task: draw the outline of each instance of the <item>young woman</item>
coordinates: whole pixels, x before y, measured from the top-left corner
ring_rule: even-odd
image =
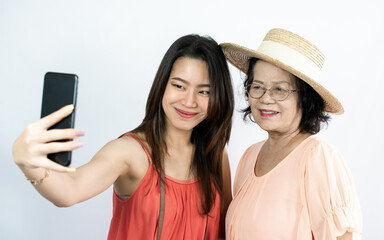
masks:
[[[219,235],[219,224],[221,228],[220,236],[224,236],[224,224],[225,213],[231,199],[230,174],[228,159],[225,148],[230,136],[232,114],[234,105],[232,85],[226,61],[221,49],[213,39],[196,35],[187,35],[174,42],[165,55],[156,74],[147,102],[145,119],[137,128],[108,143],[94,156],[90,162],[76,169],[66,168],[47,159],[47,154],[57,152],[74,150],[82,145],[76,141],[58,142],[63,139],[75,139],[85,134],[75,129],[53,130],[46,130],[71,113],[74,106],[68,106],[29,125],[15,141],[13,149],[14,161],[42,195],[57,206],[69,206],[86,200],[102,192],[113,184],[114,188],[113,203],[113,214],[108,239],[185,239],[216,239]]]

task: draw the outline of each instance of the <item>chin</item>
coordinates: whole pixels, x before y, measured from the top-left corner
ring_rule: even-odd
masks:
[[[279,132],[278,127],[268,124],[258,124],[259,127],[265,131],[270,132]]]
[[[198,126],[196,125],[198,124],[189,124],[191,123],[185,124],[180,123],[173,125],[175,129],[182,131],[192,131],[194,127]]]

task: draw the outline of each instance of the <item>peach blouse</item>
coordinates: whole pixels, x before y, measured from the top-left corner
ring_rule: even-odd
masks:
[[[352,239],[361,239],[362,225],[361,211],[350,172],[341,155],[330,145],[320,138],[314,135],[307,138],[282,161],[265,175],[258,177],[254,174],[254,168],[258,154],[265,141],[257,143],[248,148],[242,157],[237,169],[234,185],[234,198],[228,210],[226,220],[226,238],[239,240],[246,239],[268,240],[299,239],[333,240],[347,232],[352,232]]]

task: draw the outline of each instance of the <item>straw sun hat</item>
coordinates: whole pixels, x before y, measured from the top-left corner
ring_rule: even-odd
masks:
[[[267,34],[257,51],[232,43],[224,43],[220,44],[227,59],[230,63],[247,75],[248,70],[249,60],[252,58],[256,58],[273,64],[291,73],[304,81],[312,87],[323,99],[325,103],[325,111],[334,114],[342,114],[344,111],[343,107],[339,101],[326,89],[318,83],[319,77],[324,61],[324,56],[318,48],[307,40],[289,31],[282,29],[272,29]]]

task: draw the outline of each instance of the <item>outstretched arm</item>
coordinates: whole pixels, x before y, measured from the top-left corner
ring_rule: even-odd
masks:
[[[39,193],[57,206],[70,206],[74,204],[88,199],[100,193],[113,184],[116,179],[128,169],[127,160],[130,156],[122,152],[124,142],[119,139],[113,141],[104,146],[94,157],[91,161],[75,170],[74,169],[62,166],[48,159],[46,154],[64,151],[73,151],[81,145],[73,141],[63,142],[57,142],[58,140],[69,139],[75,139],[84,134],[74,129],[48,130],[48,128],[67,116],[72,112],[73,107],[67,106],[33,123],[29,124],[22,134],[17,138],[14,144],[13,149],[14,162],[18,165],[28,179],[40,179],[46,176],[46,170],[50,171],[50,175],[45,178],[43,182],[34,186]]]

